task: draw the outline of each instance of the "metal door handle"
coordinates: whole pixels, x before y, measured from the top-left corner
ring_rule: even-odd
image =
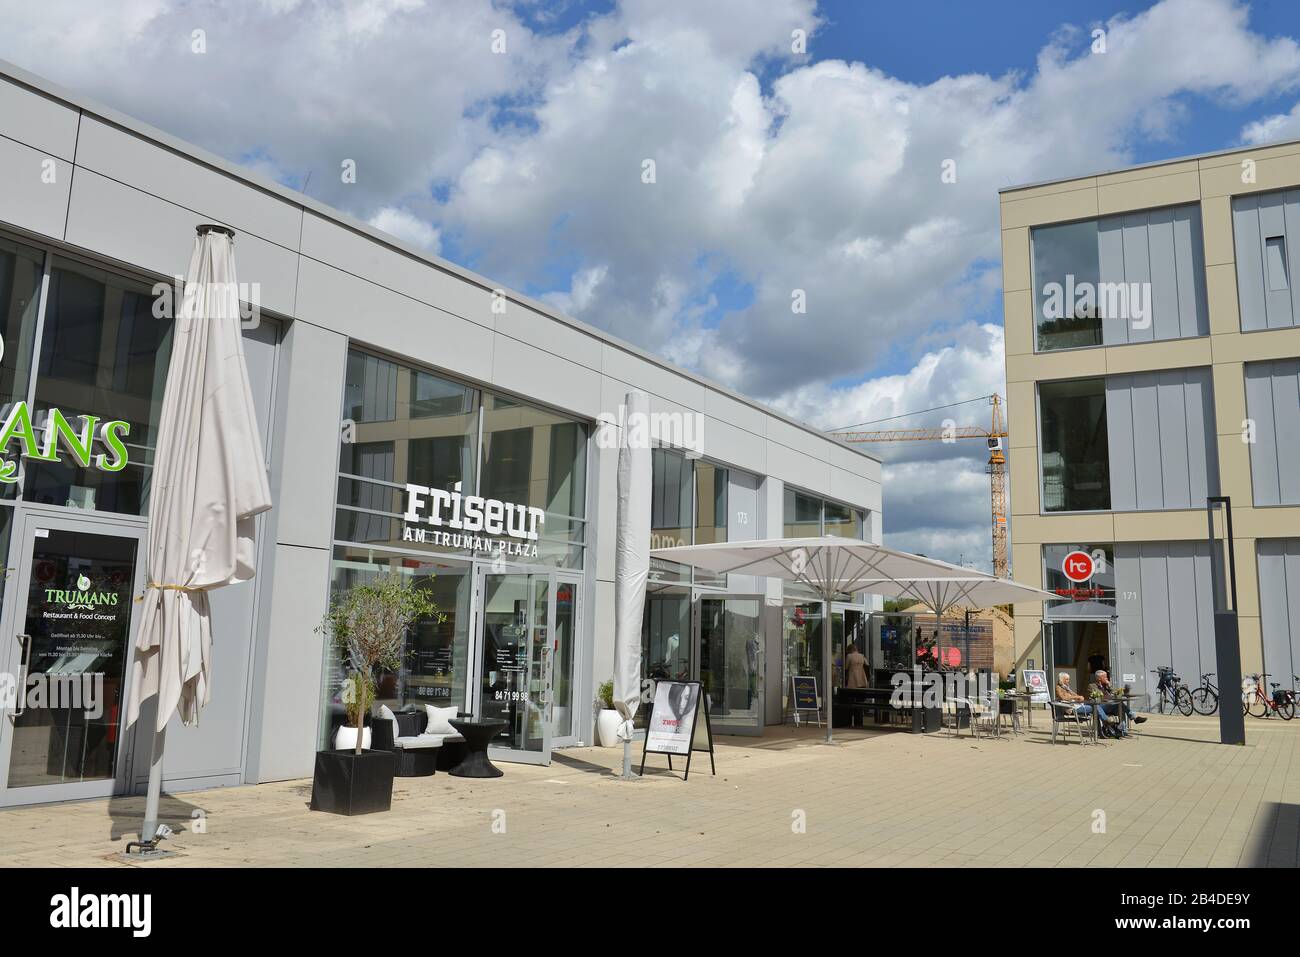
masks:
[[[17,634],[16,638],[23,650],[20,656],[20,664],[16,690],[16,707],[11,713],[11,717],[16,719],[24,713],[26,701],[26,682],[31,649],[31,635]]]

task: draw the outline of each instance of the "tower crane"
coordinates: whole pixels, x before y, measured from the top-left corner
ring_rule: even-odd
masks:
[[[979,399],[987,399],[991,407],[991,425],[987,429],[977,426],[944,426],[933,428],[888,429],[869,431],[838,431],[831,433],[848,443],[862,443],[908,441],[953,441],[959,439],[985,439],[989,455],[986,471],[990,478],[992,526],[993,568],[995,576],[1002,578],[1008,577],[1006,502],[1006,458],[1002,441],[1008,437],[1003,413],[1001,396],[995,393]],[[914,413],[907,413],[893,418],[900,418]]]

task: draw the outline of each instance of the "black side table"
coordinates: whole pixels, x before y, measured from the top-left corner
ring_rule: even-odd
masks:
[[[465,739],[466,755],[455,768],[450,769],[447,773],[454,776],[476,778],[493,778],[503,776],[503,772],[491,763],[487,754],[487,747],[492,738],[507,726],[505,721],[497,719],[479,720],[475,719],[457,718],[447,722]]]

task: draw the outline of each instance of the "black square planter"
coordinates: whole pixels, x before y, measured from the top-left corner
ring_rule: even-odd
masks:
[[[394,752],[367,750],[357,755],[353,750],[317,751],[310,809],[345,815],[356,815],[390,810],[391,805],[392,788],[396,765]]]

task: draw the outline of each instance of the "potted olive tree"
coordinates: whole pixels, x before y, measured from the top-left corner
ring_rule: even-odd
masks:
[[[316,630],[327,635],[334,645],[348,674],[351,702],[346,702],[349,718],[355,722],[354,748],[317,751],[311,802],[311,809],[351,815],[389,810],[396,759],[391,751],[365,750],[364,721],[373,702],[374,676],[377,668],[398,668],[406,631],[413,622],[436,613],[436,607],[425,592],[400,576],[389,573],[333,596],[328,612]]]

